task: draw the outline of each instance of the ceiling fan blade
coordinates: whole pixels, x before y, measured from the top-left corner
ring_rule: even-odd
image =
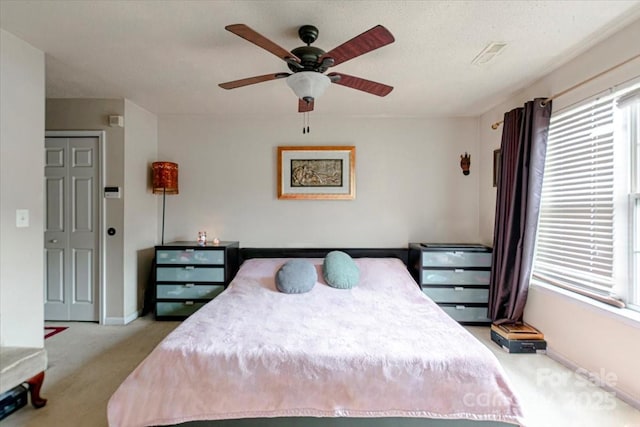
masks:
[[[298,111],[301,113],[313,111],[314,107],[314,101],[308,102],[304,100],[300,99],[299,98],[299,102]]]
[[[326,58],[332,58],[334,63],[330,66],[334,66],[376,49],[382,47],[395,41],[393,36],[383,25],[378,25],[357,36],[328,52],[323,55],[319,60],[319,62]]]
[[[293,60],[299,63],[300,59],[290,52],[263,36],[244,24],[233,24],[225,27],[225,29],[264,49],[278,57],[286,61],[289,60]]]
[[[389,94],[393,89],[393,87],[380,83],[349,75],[334,72],[326,75],[331,78],[332,82],[341,85],[362,91],[383,97]]]
[[[283,78],[288,77],[290,73],[276,73],[272,74],[269,74],[242,79],[219,84],[220,87],[224,89],[232,89],[245,86],[263,82]]]

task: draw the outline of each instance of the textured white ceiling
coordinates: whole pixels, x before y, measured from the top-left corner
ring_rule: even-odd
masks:
[[[334,84],[316,103],[315,114],[351,116],[408,117],[476,116],[493,107],[513,92],[523,88],[640,16],[640,1],[87,1],[22,1],[0,0],[0,26],[46,53],[47,97],[125,97],[156,114],[187,114],[263,116],[297,113],[297,100],[283,79],[226,91],[218,87],[218,83],[264,74],[289,71],[282,60],[223,29],[227,24],[244,23],[288,50],[303,44],[296,35],[299,25],[310,24],[318,27],[321,35],[313,45],[328,50],[380,23],[395,35],[396,42],[331,69],[396,87],[385,99]],[[490,41],[507,42],[507,48],[486,66],[471,65],[472,60]]]

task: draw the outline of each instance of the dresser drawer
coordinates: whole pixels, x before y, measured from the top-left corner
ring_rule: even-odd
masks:
[[[437,303],[481,303],[486,304],[488,301],[489,290],[484,288],[446,287],[425,287],[421,290],[428,296]]]
[[[156,317],[165,316],[184,317],[189,316],[206,304],[208,302],[201,302],[185,301],[183,302],[156,302]]]
[[[421,273],[421,285],[465,285],[469,286],[480,285],[488,285],[490,278],[490,270],[474,270],[454,269],[450,270],[440,269],[423,269]]]
[[[225,289],[223,285],[205,285],[183,284],[158,284],[156,291],[156,299],[212,299]]]
[[[446,304],[441,304],[440,307],[450,316],[455,320],[459,322],[489,323],[490,323],[490,319],[488,317],[488,309],[486,306],[478,307],[462,305]]]
[[[422,251],[422,267],[491,267],[491,260],[492,254],[488,252],[458,251]]]
[[[224,282],[224,267],[196,267],[192,266],[178,267],[164,267],[158,266],[156,270],[156,280],[160,282],[166,281],[175,282]]]
[[[181,250],[173,249],[158,249],[156,253],[156,262],[158,265],[165,264],[214,264],[223,265],[225,260],[225,254],[224,250],[209,250],[190,248]]]

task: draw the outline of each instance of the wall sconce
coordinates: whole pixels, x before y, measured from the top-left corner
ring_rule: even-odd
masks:
[[[462,172],[465,176],[470,174],[470,156],[466,151],[465,154],[460,156],[460,166],[462,170]]]
[[[164,244],[165,205],[165,199],[167,194],[179,194],[178,181],[178,163],[164,162],[152,162],[153,180],[153,194],[163,194],[162,225],[162,231],[161,244]]]

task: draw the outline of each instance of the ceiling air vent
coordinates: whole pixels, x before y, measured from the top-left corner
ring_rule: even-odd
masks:
[[[492,42],[485,47],[472,61],[472,64],[477,65],[485,65],[491,61],[499,54],[503,51],[507,44],[503,42]]]

